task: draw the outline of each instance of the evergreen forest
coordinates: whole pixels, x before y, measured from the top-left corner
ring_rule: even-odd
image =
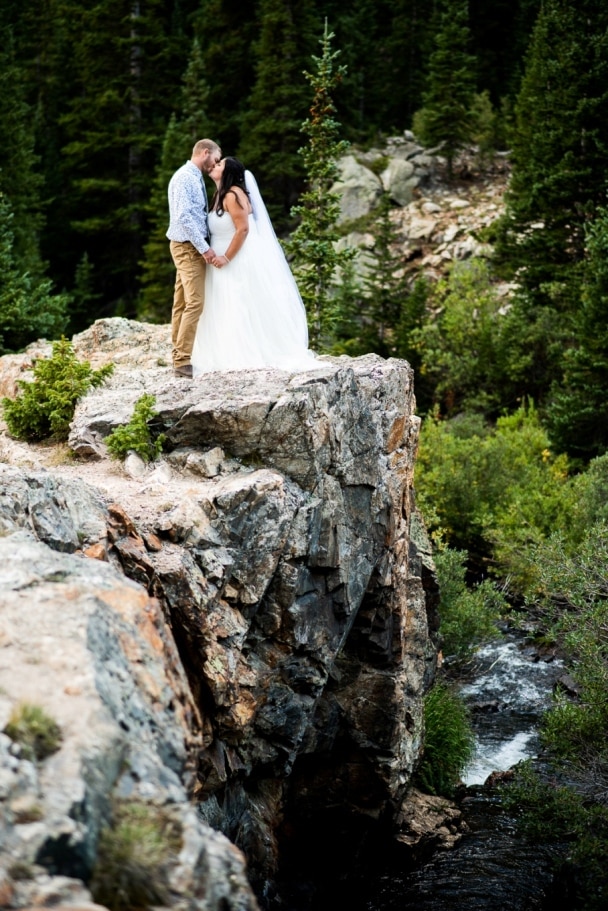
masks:
[[[506,618],[568,659],[574,690],[556,701],[542,734],[557,771],[551,787],[522,773],[518,803],[529,808],[528,831],[571,844],[568,862],[576,887],[570,908],[597,911],[608,904],[605,856],[608,843],[608,113],[608,4],[595,0],[320,0],[44,0],[0,0],[0,113],[4,129],[0,153],[0,354],[21,350],[39,336],[58,340],[108,315],[168,322],[174,274],[166,240],[168,180],[199,138],[209,136],[254,171],[294,267],[311,319],[311,340],[325,353],[403,357],[414,367],[418,411],[423,419],[415,482],[419,504],[433,541],[442,596],[443,651],[449,666],[462,667]],[[331,192],[337,158],[348,146],[364,150],[406,130],[445,157],[447,182],[463,180],[460,152],[474,148],[480,169],[499,152],[511,168],[504,213],[484,231],[492,255],[455,264],[437,283],[406,277],[391,227],[389,198],[382,198],[371,226],[381,255],[367,276],[358,276],[351,257],[337,254],[336,200]],[[311,264],[307,253],[319,238],[326,240],[324,261]],[[496,290],[506,283],[511,290],[507,302]]]

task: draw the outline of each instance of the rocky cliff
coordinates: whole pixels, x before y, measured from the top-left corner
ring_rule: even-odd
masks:
[[[247,909],[262,903],[268,903],[287,836],[286,813],[301,821],[337,807],[341,820],[396,819],[419,755],[422,731],[421,698],[435,670],[436,589],[424,531],[416,511],[412,487],[418,428],[409,364],[380,358],[320,358],[314,370],[293,375],[274,370],[210,374],[191,381],[175,377],[167,365],[169,329],[116,319],[99,321],[73,341],[78,354],[96,366],[113,361],[113,378],[80,401],[67,447],[26,445],[0,435],[0,655],[0,730],[21,704],[39,705],[60,724],[60,747],[44,760],[28,757],[17,741],[0,734],[1,882],[8,907],[91,898],[87,888],[100,877],[100,846],[128,802],[169,816],[176,836],[163,881],[165,905],[190,909]],[[168,437],[163,462],[150,468],[109,461],[103,440],[110,430],[129,419],[135,402],[144,391],[155,395],[158,426]],[[0,392],[14,394],[15,382],[48,347],[42,343],[21,354],[0,359]]]

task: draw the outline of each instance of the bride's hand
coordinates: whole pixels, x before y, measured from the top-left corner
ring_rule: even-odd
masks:
[[[218,268],[222,268],[226,265],[231,261],[224,255],[219,255],[214,258],[213,265]]]

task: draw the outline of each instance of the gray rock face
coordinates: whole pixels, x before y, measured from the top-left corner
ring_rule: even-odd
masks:
[[[412,161],[397,157],[391,159],[380,177],[385,190],[389,193],[391,200],[401,206],[409,204],[413,198],[413,191],[420,182],[420,177],[415,175],[415,167]]]
[[[257,908],[246,878],[243,859],[232,845],[200,821],[188,800],[186,782],[192,779],[191,754],[200,737],[200,722],[175,646],[159,606],[143,589],[107,564],[55,550],[22,531],[8,532],[6,527],[0,541],[1,628],[3,659],[0,669],[0,723],[4,728],[14,708],[24,704],[41,706],[59,725],[63,737],[59,750],[39,763],[26,759],[6,735],[0,735],[0,845],[11,908],[25,907],[51,894],[56,901],[90,898],[81,881],[88,881],[95,864],[100,830],[111,822],[114,800],[130,800],[169,808],[180,831],[181,847],[168,876],[176,907],[192,909]],[[15,483],[14,473],[3,472],[4,508]],[[200,897],[203,870],[216,897],[210,903]],[[63,492],[82,501],[90,492],[72,483]],[[232,885],[224,873],[227,865],[234,873]],[[62,483],[47,485],[55,496]],[[39,480],[24,474],[24,483]]]
[[[111,358],[118,364],[111,380],[81,400],[71,429],[70,446],[83,453],[82,440],[102,437],[128,418],[143,391],[156,395],[157,425],[168,436],[170,472],[159,482],[120,475],[102,460],[80,467],[66,464],[54,475],[4,468],[0,520],[8,541],[24,541],[13,529],[26,529],[62,575],[69,560],[71,577],[98,579],[93,585],[122,584],[127,592],[132,627],[153,615],[158,645],[153,674],[137,647],[136,631],[125,648],[123,596],[96,596],[117,611],[78,607],[86,615],[88,659],[104,721],[129,761],[132,774],[108,772],[119,795],[141,794],[142,788],[177,804],[185,776],[193,785],[199,817],[232,838],[247,856],[253,881],[261,893],[277,867],[277,828],[287,800],[296,797],[311,804],[335,800],[355,814],[381,816],[399,806],[420,752],[422,725],[421,698],[434,672],[435,586],[430,551],[414,505],[412,480],[419,421],[415,416],[411,368],[404,362],[376,357],[320,359],[315,370],[294,375],[272,370],[214,373],[186,382],[158,364],[169,352],[167,327],[146,327],[123,320],[103,320],[74,340],[78,351],[96,366]],[[99,492],[72,480],[89,469]],[[112,564],[108,566],[62,552],[84,551]],[[149,693],[153,678],[157,702],[138,698],[138,687]],[[200,822],[199,838],[205,843],[209,830]],[[151,726],[151,705],[160,718]],[[44,508],[35,505],[42,490]]]
[[[359,163],[353,155],[345,155],[339,162],[339,178],[330,191],[341,194],[339,223],[356,219],[368,214],[377,204],[382,191],[382,185],[377,176],[368,168],[364,165]]]

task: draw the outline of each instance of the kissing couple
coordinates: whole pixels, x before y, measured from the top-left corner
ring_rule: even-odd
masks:
[[[176,274],[172,314],[172,359],[175,375],[190,377],[209,371],[273,367],[293,371],[310,369],[315,366],[315,354],[308,349],[308,332],[304,305],[253,175],[234,157],[223,157],[219,147],[213,140],[201,139],[194,145],[191,158],[173,174],[168,187],[170,222],[167,233]],[[217,186],[212,201],[208,203],[204,175],[208,175]]]

